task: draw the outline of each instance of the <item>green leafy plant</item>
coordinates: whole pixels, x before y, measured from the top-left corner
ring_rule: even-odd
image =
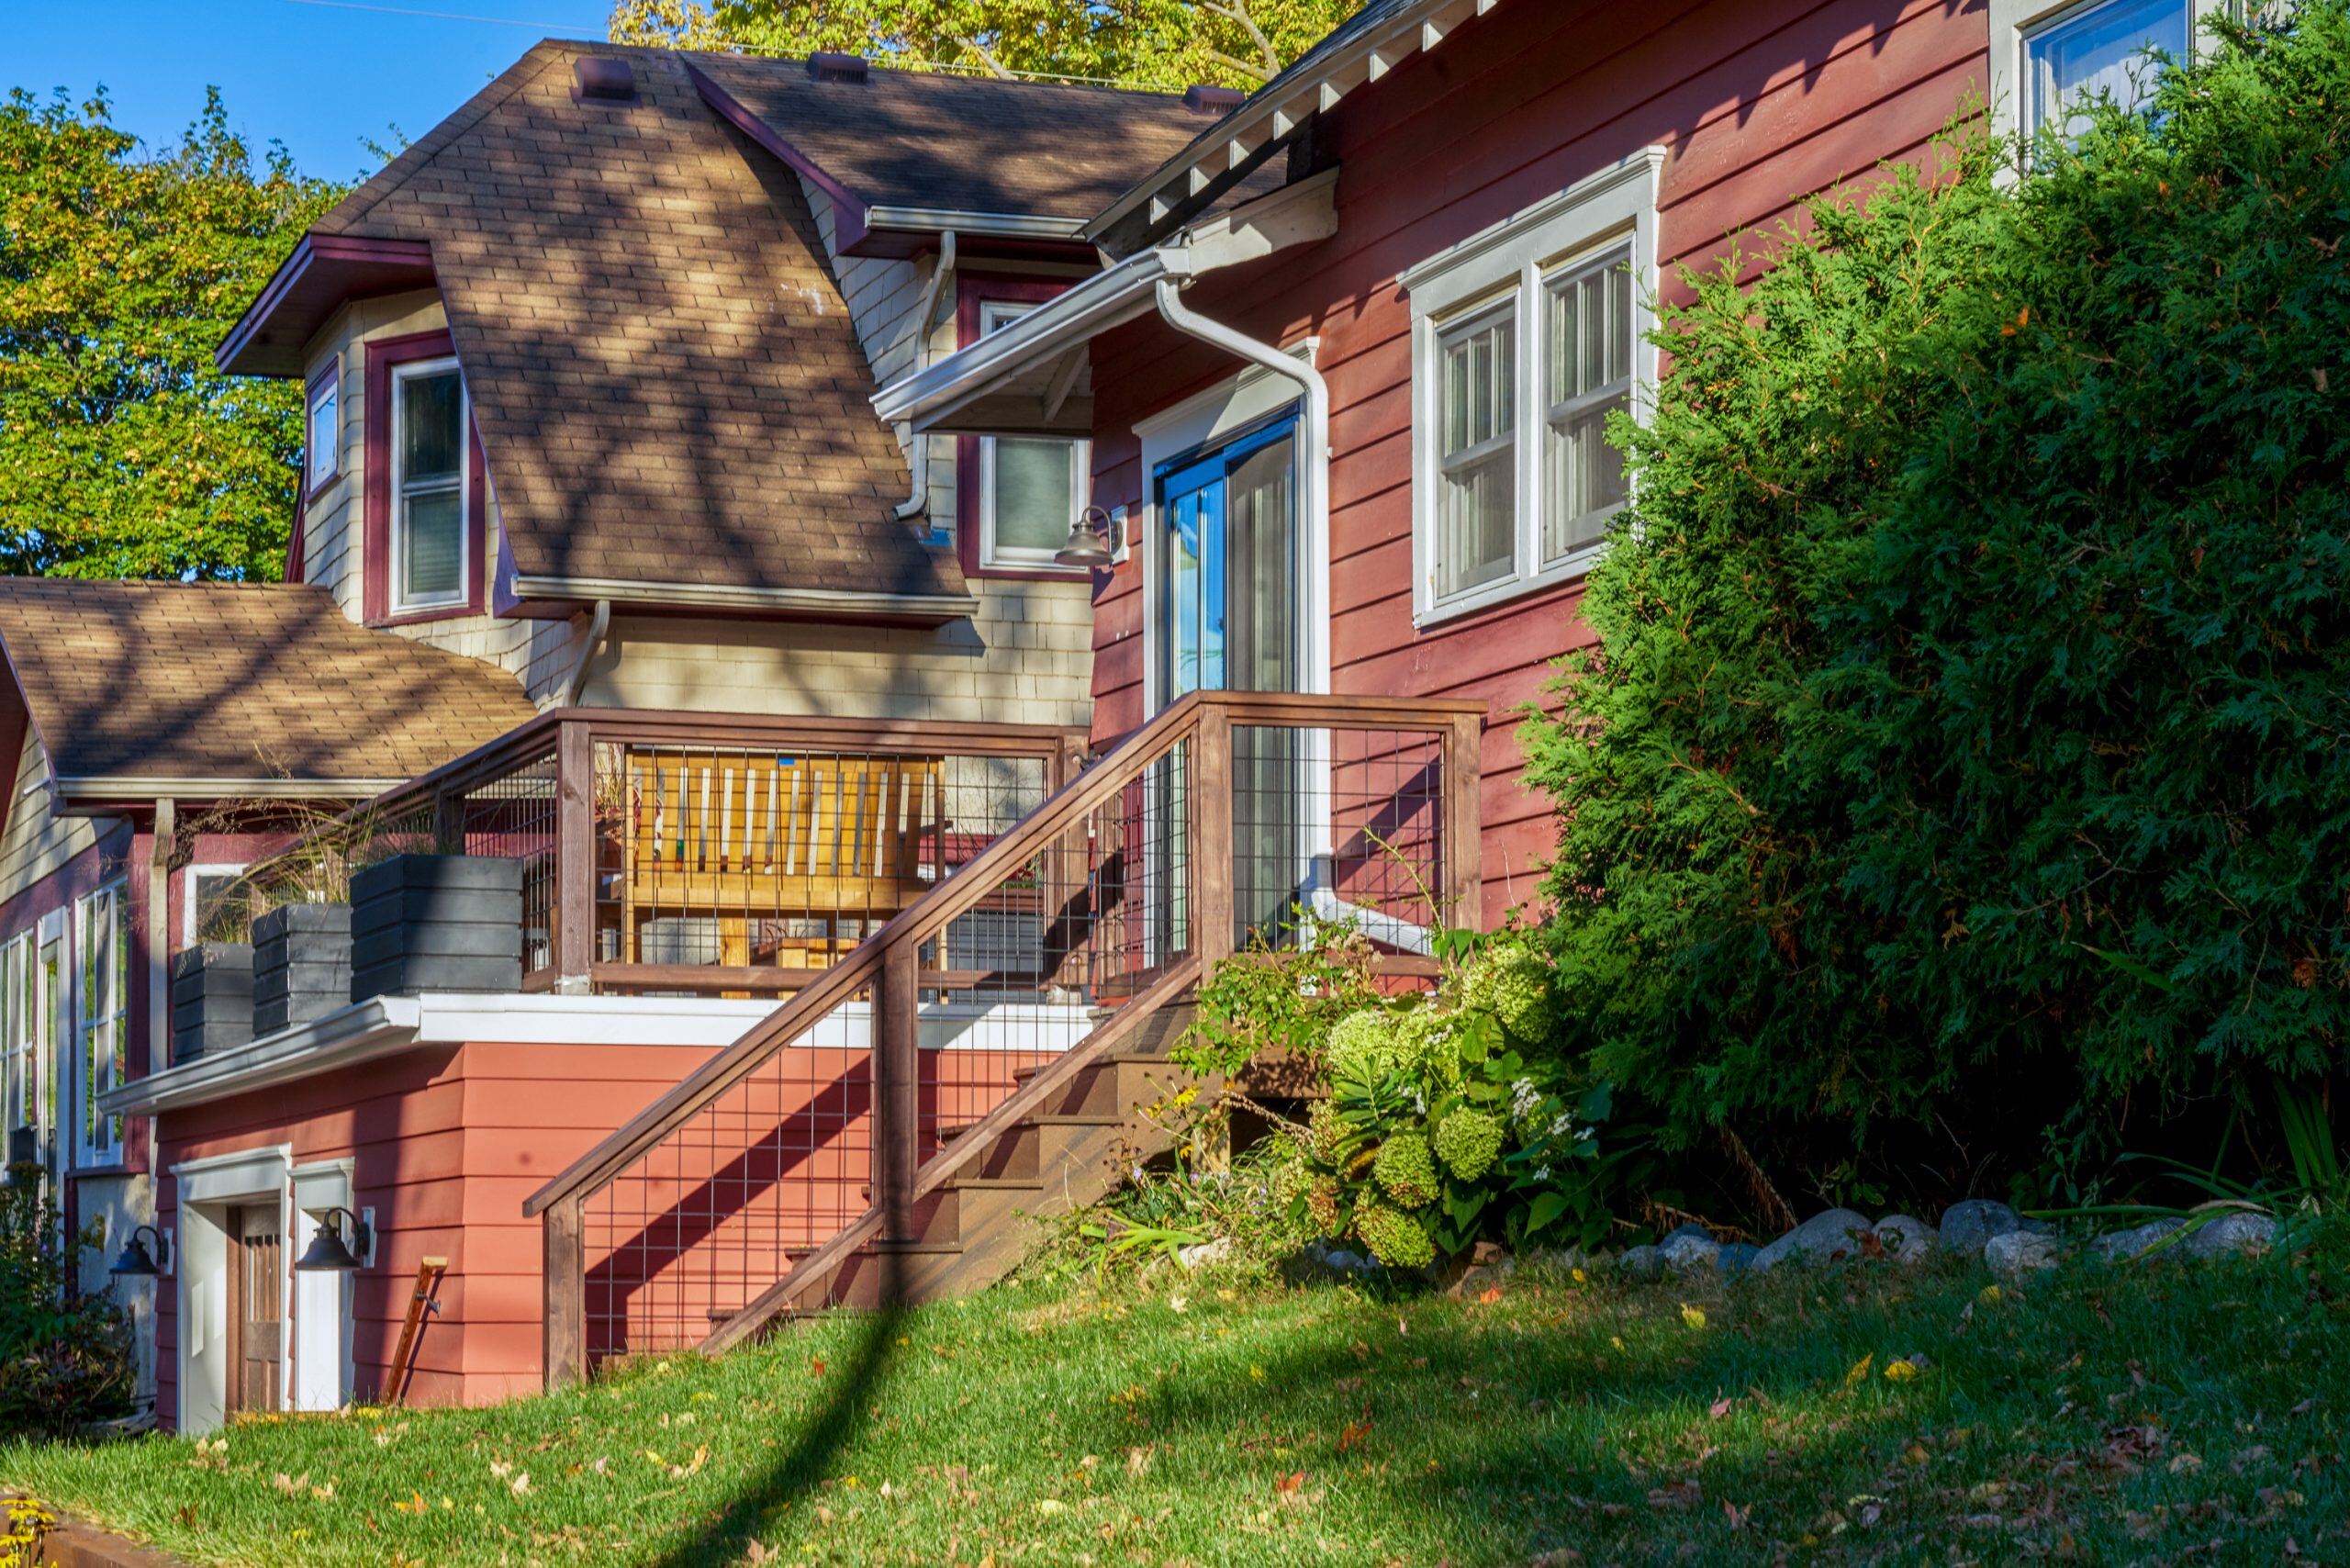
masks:
[[[64,1435],[81,1425],[126,1412],[133,1394],[129,1324],[109,1295],[83,1294],[76,1276],[79,1257],[95,1247],[95,1232],[68,1238],[61,1213],[48,1196],[38,1166],[12,1166],[0,1188],[0,1438],[12,1434]]]
[[[1197,1019],[1169,1054],[1178,1065],[1199,1077],[1229,1077],[1255,1059],[1283,1051],[1304,1057],[1318,1051],[1334,1025],[1379,999],[1372,975],[1373,949],[1351,923],[1315,921],[1299,908],[1285,932],[1253,936],[1248,949],[1216,966],[1197,991]]]

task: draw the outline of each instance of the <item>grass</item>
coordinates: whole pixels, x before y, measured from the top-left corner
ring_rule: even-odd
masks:
[[[688,1357],[635,1368],[585,1390],[477,1411],[360,1412],[241,1423],[219,1448],[161,1437],[97,1447],[0,1445],[0,1480],[200,1563],[731,1565],[734,1563],[1555,1565],[1611,1562],[2000,1563],[2045,1557],[2098,1562],[2350,1561],[2350,1485],[2343,1460],[2350,1367],[2338,1266],[2272,1262],[2069,1271],[2020,1292],[1989,1293],[1980,1270],[1952,1265],[1639,1288],[1515,1277],[1495,1301],[1155,1281],[1156,1289],[1013,1289],[899,1316],[830,1319],[716,1363]]]

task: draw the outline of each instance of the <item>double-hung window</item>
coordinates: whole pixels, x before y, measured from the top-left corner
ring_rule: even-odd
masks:
[[[1414,314],[1416,615],[1425,622],[1580,576],[1598,555],[1609,523],[1629,500],[1623,454],[1606,439],[1609,416],[1636,409],[1654,374],[1649,300],[1653,292],[1655,188],[1662,151],[1652,148],[1452,248],[1404,274]]]
[[[6,1134],[38,1131],[41,1125],[42,1086],[34,1022],[30,934],[27,932],[0,945],[0,1159],[6,1158]]]
[[[1055,568],[1055,554],[1067,544],[1084,489],[1089,446],[1085,442],[1054,438],[999,436],[979,442],[979,561],[982,566],[1027,570]],[[979,330],[982,336],[1000,330],[1037,307],[1030,303],[990,300],[979,304]]]
[[[78,1162],[84,1165],[113,1163],[123,1156],[123,1117],[102,1113],[98,1101],[127,1079],[129,969],[128,921],[124,883],[118,881],[85,897],[80,903],[76,949],[79,969],[75,1088],[78,1103]]]
[[[2151,96],[2156,83],[2157,56],[2183,62],[2192,56],[2204,23],[2215,11],[2244,8],[2243,0],[1991,0],[1993,97],[2005,122],[2029,139],[2048,129],[2062,138],[2077,134],[2084,107],[2102,94],[2126,107],[2135,107]]]
[[[397,365],[391,375],[393,472],[390,476],[391,611],[400,613],[464,604],[469,594],[466,530],[469,506],[466,440],[467,407],[462,378],[455,359],[436,359]]]

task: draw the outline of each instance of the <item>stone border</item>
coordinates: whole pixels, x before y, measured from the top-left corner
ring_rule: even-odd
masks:
[[[39,1505],[58,1520],[54,1529],[41,1541],[41,1555],[35,1560],[40,1568],[187,1568],[185,1563],[106,1532],[43,1503]],[[30,1500],[25,1493],[5,1494],[13,1500]]]

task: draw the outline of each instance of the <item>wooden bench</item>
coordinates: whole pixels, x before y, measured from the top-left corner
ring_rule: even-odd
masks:
[[[946,832],[943,762],[935,758],[655,752],[629,755],[621,897],[625,961],[641,962],[645,922],[667,918],[716,919],[720,950],[711,962],[823,968],[867,929],[919,899],[937,880]],[[842,921],[859,922],[854,935],[841,931]]]

